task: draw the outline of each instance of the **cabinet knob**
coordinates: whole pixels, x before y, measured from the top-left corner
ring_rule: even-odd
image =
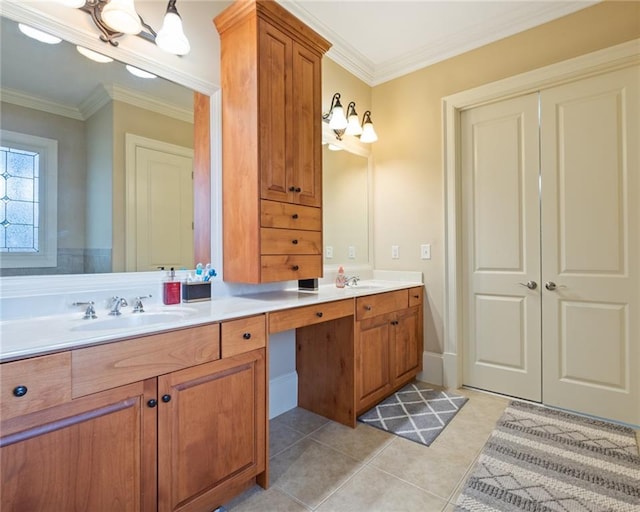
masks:
[[[316,315],[317,317],[322,318],[323,316],[323,312],[317,312]]]
[[[247,332],[245,333],[244,333],[242,337],[246,340],[252,339],[251,338],[251,333]]]
[[[297,265],[293,265],[291,268],[291,270],[296,271],[300,270],[299,269],[299,266]]]
[[[295,191],[295,187],[294,186],[290,186],[288,190],[291,192],[294,192]]]
[[[297,193],[301,192],[301,188],[299,187],[295,187],[294,191]]]
[[[420,297],[420,295],[416,294],[417,295],[413,295],[413,296],[415,299],[419,299]]]
[[[298,243],[298,241],[299,240],[296,239],[292,240],[292,244],[295,245],[299,244]]]
[[[396,320],[392,321],[391,320],[391,325],[398,325],[399,322]]]
[[[370,305],[365,305],[364,308],[366,311],[370,311],[372,310],[372,306]]]
[[[300,216],[296,213],[295,212],[292,216],[292,219],[298,219],[299,217]]]
[[[28,387],[21,385],[19,385],[13,389],[13,395],[16,397],[22,397],[26,395],[28,391]]]
[[[148,400],[147,404],[149,408],[153,408],[157,406],[157,400],[155,399],[152,399]]]
[[[163,398],[161,398],[164,403],[167,403],[171,401],[171,395],[167,394],[166,394],[161,397]]]

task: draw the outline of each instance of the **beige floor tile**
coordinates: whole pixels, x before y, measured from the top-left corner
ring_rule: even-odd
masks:
[[[269,426],[269,457],[272,457],[276,455],[305,437],[303,433],[293,429],[281,422],[270,421]]]
[[[370,464],[396,476],[438,496],[447,501],[475,458],[477,451],[475,447],[470,450],[465,444],[463,439],[453,439],[449,442],[428,447],[409,441],[397,437],[378,455],[372,460]]]
[[[309,438],[305,438],[291,447],[270,460],[270,473],[271,483],[310,508],[315,508],[325,499],[358,471],[362,467],[362,463],[357,460]]]
[[[277,426],[284,425],[307,435],[321,427],[330,421],[328,419],[299,407],[296,407],[270,420],[270,424]]]
[[[302,505],[278,489],[273,487],[265,490],[256,485],[252,487],[236,498],[224,506],[230,511],[237,512],[305,512],[311,510]]]
[[[431,494],[413,486],[377,469],[367,466],[350,480],[318,508],[317,512],[385,512],[389,511],[398,512],[440,512],[446,506],[447,502]]]
[[[312,434],[312,438],[358,460],[366,461],[377,454],[394,439],[394,435],[373,427],[358,423],[354,429],[334,422],[330,422]]]

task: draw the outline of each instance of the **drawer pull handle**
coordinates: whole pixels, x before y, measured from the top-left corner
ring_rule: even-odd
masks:
[[[297,265],[293,265],[291,268],[291,270],[296,271],[300,270],[299,269],[299,266]]]
[[[26,395],[28,391],[28,387],[21,385],[19,385],[13,389],[13,395],[16,397],[22,397]]]
[[[317,317],[322,318],[323,316],[323,312],[317,312],[316,315]]]
[[[292,244],[296,245],[298,244],[298,240],[297,239],[293,239],[295,240],[292,240]]]
[[[157,400],[155,399],[152,399],[148,400],[147,404],[149,408],[153,408],[157,406]]]
[[[372,310],[372,306],[370,305],[365,305],[364,308],[366,311],[370,311]]]
[[[299,215],[296,213],[295,212],[292,216],[292,220],[293,218],[294,220],[299,218]]]
[[[171,395],[167,394],[166,394],[161,397],[163,398],[161,398],[164,403],[167,403],[171,401]]]
[[[247,332],[243,334],[243,338],[246,340],[250,340],[251,338],[251,333]]]

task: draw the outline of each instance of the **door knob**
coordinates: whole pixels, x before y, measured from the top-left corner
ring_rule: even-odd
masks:
[[[549,281],[545,284],[545,288],[550,291],[552,291],[556,290],[557,286],[556,283],[552,282],[553,281]]]
[[[526,287],[531,290],[535,290],[537,288],[537,284],[535,281],[531,280],[526,283],[521,283],[523,282],[517,283],[519,284]]]

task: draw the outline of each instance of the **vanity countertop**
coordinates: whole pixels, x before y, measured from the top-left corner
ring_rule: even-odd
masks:
[[[129,338],[208,323],[233,319],[281,310],[403,289],[423,285],[420,281],[363,281],[357,286],[340,289],[332,285],[321,285],[317,291],[300,291],[296,288],[237,296],[215,297],[210,301],[169,306],[149,304],[145,309],[145,313],[132,313],[130,309],[123,311],[121,317],[110,317],[106,311],[98,311],[99,319],[84,320],[81,313],[45,316],[26,319],[0,321],[0,362],[4,362]],[[142,320],[129,323],[127,318],[135,315]],[[160,319],[146,324],[145,319]],[[118,321],[122,326],[113,327]]]

